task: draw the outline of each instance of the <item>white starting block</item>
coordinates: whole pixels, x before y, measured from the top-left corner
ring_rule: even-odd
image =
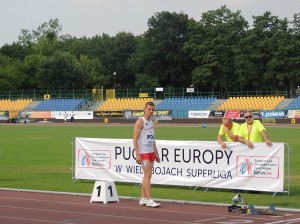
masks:
[[[103,202],[103,204],[107,204],[107,202],[111,202],[116,201],[114,202],[119,202],[119,200],[115,185],[114,181],[104,180],[100,181],[96,181],[93,190],[92,195],[90,201],[90,203],[95,202]]]

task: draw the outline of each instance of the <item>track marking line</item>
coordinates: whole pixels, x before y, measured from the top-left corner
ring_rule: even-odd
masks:
[[[193,221],[196,223],[206,222],[210,222],[216,220],[222,219],[226,219],[226,217],[220,217],[216,218],[213,218],[209,219],[199,220]]]
[[[47,220],[35,219],[22,218],[7,216],[0,216],[0,218],[10,219],[15,220],[19,220],[32,221],[41,222],[50,223],[65,224],[77,224],[72,222],[67,222],[51,221]]]
[[[68,211],[48,209],[47,209],[27,208],[14,206],[0,206],[1,209],[1,207],[6,208],[18,209],[27,210],[40,211],[51,212],[62,213],[73,214],[84,215],[93,216],[102,216],[115,218],[130,219],[138,220],[151,221],[158,223],[164,222],[165,223],[174,223],[187,224],[191,224],[192,222],[177,221],[157,219],[149,218],[140,218],[132,216],[123,216],[112,214],[114,215],[110,215],[98,213],[97,214],[93,213],[79,212]],[[23,218],[18,218],[20,219],[22,219]],[[65,224],[64,222],[61,223]],[[17,218],[19,217],[15,217]],[[50,220],[49,222],[51,222]],[[73,224],[72,222],[71,224]]]
[[[300,218],[297,218],[293,219],[283,220],[271,222],[265,223],[268,224],[276,224],[280,223],[289,224],[299,222]]]

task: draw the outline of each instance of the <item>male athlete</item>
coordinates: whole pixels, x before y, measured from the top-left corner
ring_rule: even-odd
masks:
[[[152,169],[155,161],[159,163],[160,159],[157,149],[155,141],[154,124],[151,118],[155,109],[155,106],[153,102],[146,102],[144,109],[144,116],[140,117],[136,122],[134,127],[133,140],[136,158],[136,163],[141,164],[144,174],[142,182],[141,191],[141,198],[138,205],[145,205],[148,207],[158,207],[161,205],[153,201],[151,197],[151,179]]]

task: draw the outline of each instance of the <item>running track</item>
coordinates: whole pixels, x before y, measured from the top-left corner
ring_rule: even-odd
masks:
[[[86,195],[75,195],[59,193],[34,192],[19,190],[12,190],[0,189],[0,223],[3,224],[109,224],[124,224],[128,223],[133,224],[236,224],[240,223],[275,224],[291,224],[300,223],[300,212],[294,211],[280,211],[285,216],[256,215],[227,212],[227,205],[209,205],[160,201],[162,205],[158,208],[149,208],[138,205],[138,199],[128,198],[120,198],[120,202],[109,202],[108,204],[98,203],[90,203],[90,196]]]

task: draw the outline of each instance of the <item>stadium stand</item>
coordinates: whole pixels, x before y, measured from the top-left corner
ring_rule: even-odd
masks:
[[[45,100],[41,102],[35,107],[34,106],[33,111],[68,111],[81,110],[81,109],[86,102],[86,100],[84,99],[52,99],[48,100]]]
[[[146,102],[153,101],[153,98],[111,98],[113,99],[109,99],[102,103],[97,109],[97,111],[113,111],[132,110],[143,110],[144,107]]]
[[[188,111],[191,110],[207,110],[210,105],[218,98],[214,97],[190,97],[178,98],[174,97],[176,98],[167,98],[163,100],[156,106],[156,110],[172,110],[172,114],[174,118],[188,118]]]
[[[16,117],[19,113],[22,110],[30,103],[33,101],[30,99],[20,99],[12,101],[8,99],[1,99],[0,102],[0,111],[9,111],[9,117],[12,118]]]
[[[264,97],[231,97],[223,103],[218,107],[218,110],[232,110],[236,109],[237,110],[275,110],[276,106],[285,98],[282,96],[268,96]]]
[[[300,96],[299,96],[294,100],[293,100],[289,105],[284,108],[287,110],[289,110],[298,109],[296,110],[300,109]]]

